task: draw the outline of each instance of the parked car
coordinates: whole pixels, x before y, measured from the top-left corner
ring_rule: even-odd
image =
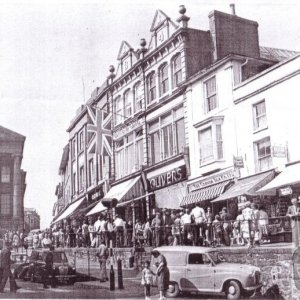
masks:
[[[259,268],[255,266],[235,263],[227,263],[219,251],[211,248],[201,247],[177,246],[164,246],[155,249],[165,256],[170,273],[170,279],[169,288],[167,291],[167,297],[176,297],[181,292],[218,293],[225,292],[228,299],[239,299],[241,295],[250,296],[262,286],[261,279],[261,273]],[[151,267],[154,272],[156,271],[156,259],[152,256]]]
[[[15,266],[14,274],[16,278],[27,280],[30,280],[34,282],[41,282],[42,280],[43,272],[45,272],[45,260],[46,254],[51,250],[47,249],[37,249],[32,251],[30,257],[27,258],[25,262],[20,263],[20,264]],[[68,261],[67,257],[64,250],[53,250],[53,265],[55,276],[58,283],[68,283],[70,284],[75,282],[77,277],[75,267],[71,265]]]

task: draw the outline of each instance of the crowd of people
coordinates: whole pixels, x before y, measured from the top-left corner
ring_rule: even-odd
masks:
[[[269,224],[268,216],[263,206],[258,207],[255,203],[246,202],[243,209],[239,210],[237,217],[234,219],[225,206],[218,214],[213,214],[210,207],[204,208],[199,205],[195,205],[192,209],[170,210],[165,209],[160,212],[156,212],[155,216],[151,219],[147,219],[143,222],[137,219],[134,225],[131,220],[125,221],[118,213],[113,220],[108,214],[100,214],[95,222],[90,222],[88,219],[77,225],[66,225],[65,228],[57,228],[42,232],[35,233],[33,237],[33,247],[49,247],[50,243],[57,247],[87,247],[98,248],[102,239],[107,247],[110,247],[157,247],[163,245],[176,245],[227,246],[238,244],[243,245],[257,244],[269,242],[268,224]]]

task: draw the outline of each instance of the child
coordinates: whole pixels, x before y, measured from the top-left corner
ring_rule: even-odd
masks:
[[[153,275],[155,275],[150,269],[150,261],[146,260],[144,264],[144,268],[142,271],[142,278],[141,283],[144,287],[145,296],[145,300],[150,300],[150,288],[153,283]]]

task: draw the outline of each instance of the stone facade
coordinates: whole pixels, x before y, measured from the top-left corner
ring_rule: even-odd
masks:
[[[2,235],[7,230],[16,230],[23,231],[24,223],[24,195],[26,186],[25,181],[26,173],[21,169],[21,165],[23,154],[23,150],[25,139],[25,137],[4,127],[0,126],[0,194],[0,234]]]
[[[39,229],[40,227],[40,217],[36,210],[33,208],[24,208],[24,232],[27,233],[34,229]]]

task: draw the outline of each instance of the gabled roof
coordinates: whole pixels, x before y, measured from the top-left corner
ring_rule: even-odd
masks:
[[[267,47],[260,46],[260,57],[266,59],[272,60],[274,61],[278,61],[278,62],[288,58],[290,58],[300,53],[300,52],[283,49],[282,49]]]
[[[125,41],[122,41],[118,55],[117,59],[119,60],[123,57],[129,52],[133,50],[133,49],[129,43]]]
[[[162,25],[165,21],[166,20],[170,20],[170,16],[169,18],[164,12],[160,10],[156,10],[156,12],[153,20],[152,23],[150,30],[150,32],[152,32],[154,31]]]
[[[6,128],[2,126],[0,126],[0,140],[2,140],[17,141],[24,142],[26,138],[26,137],[18,133]]]

